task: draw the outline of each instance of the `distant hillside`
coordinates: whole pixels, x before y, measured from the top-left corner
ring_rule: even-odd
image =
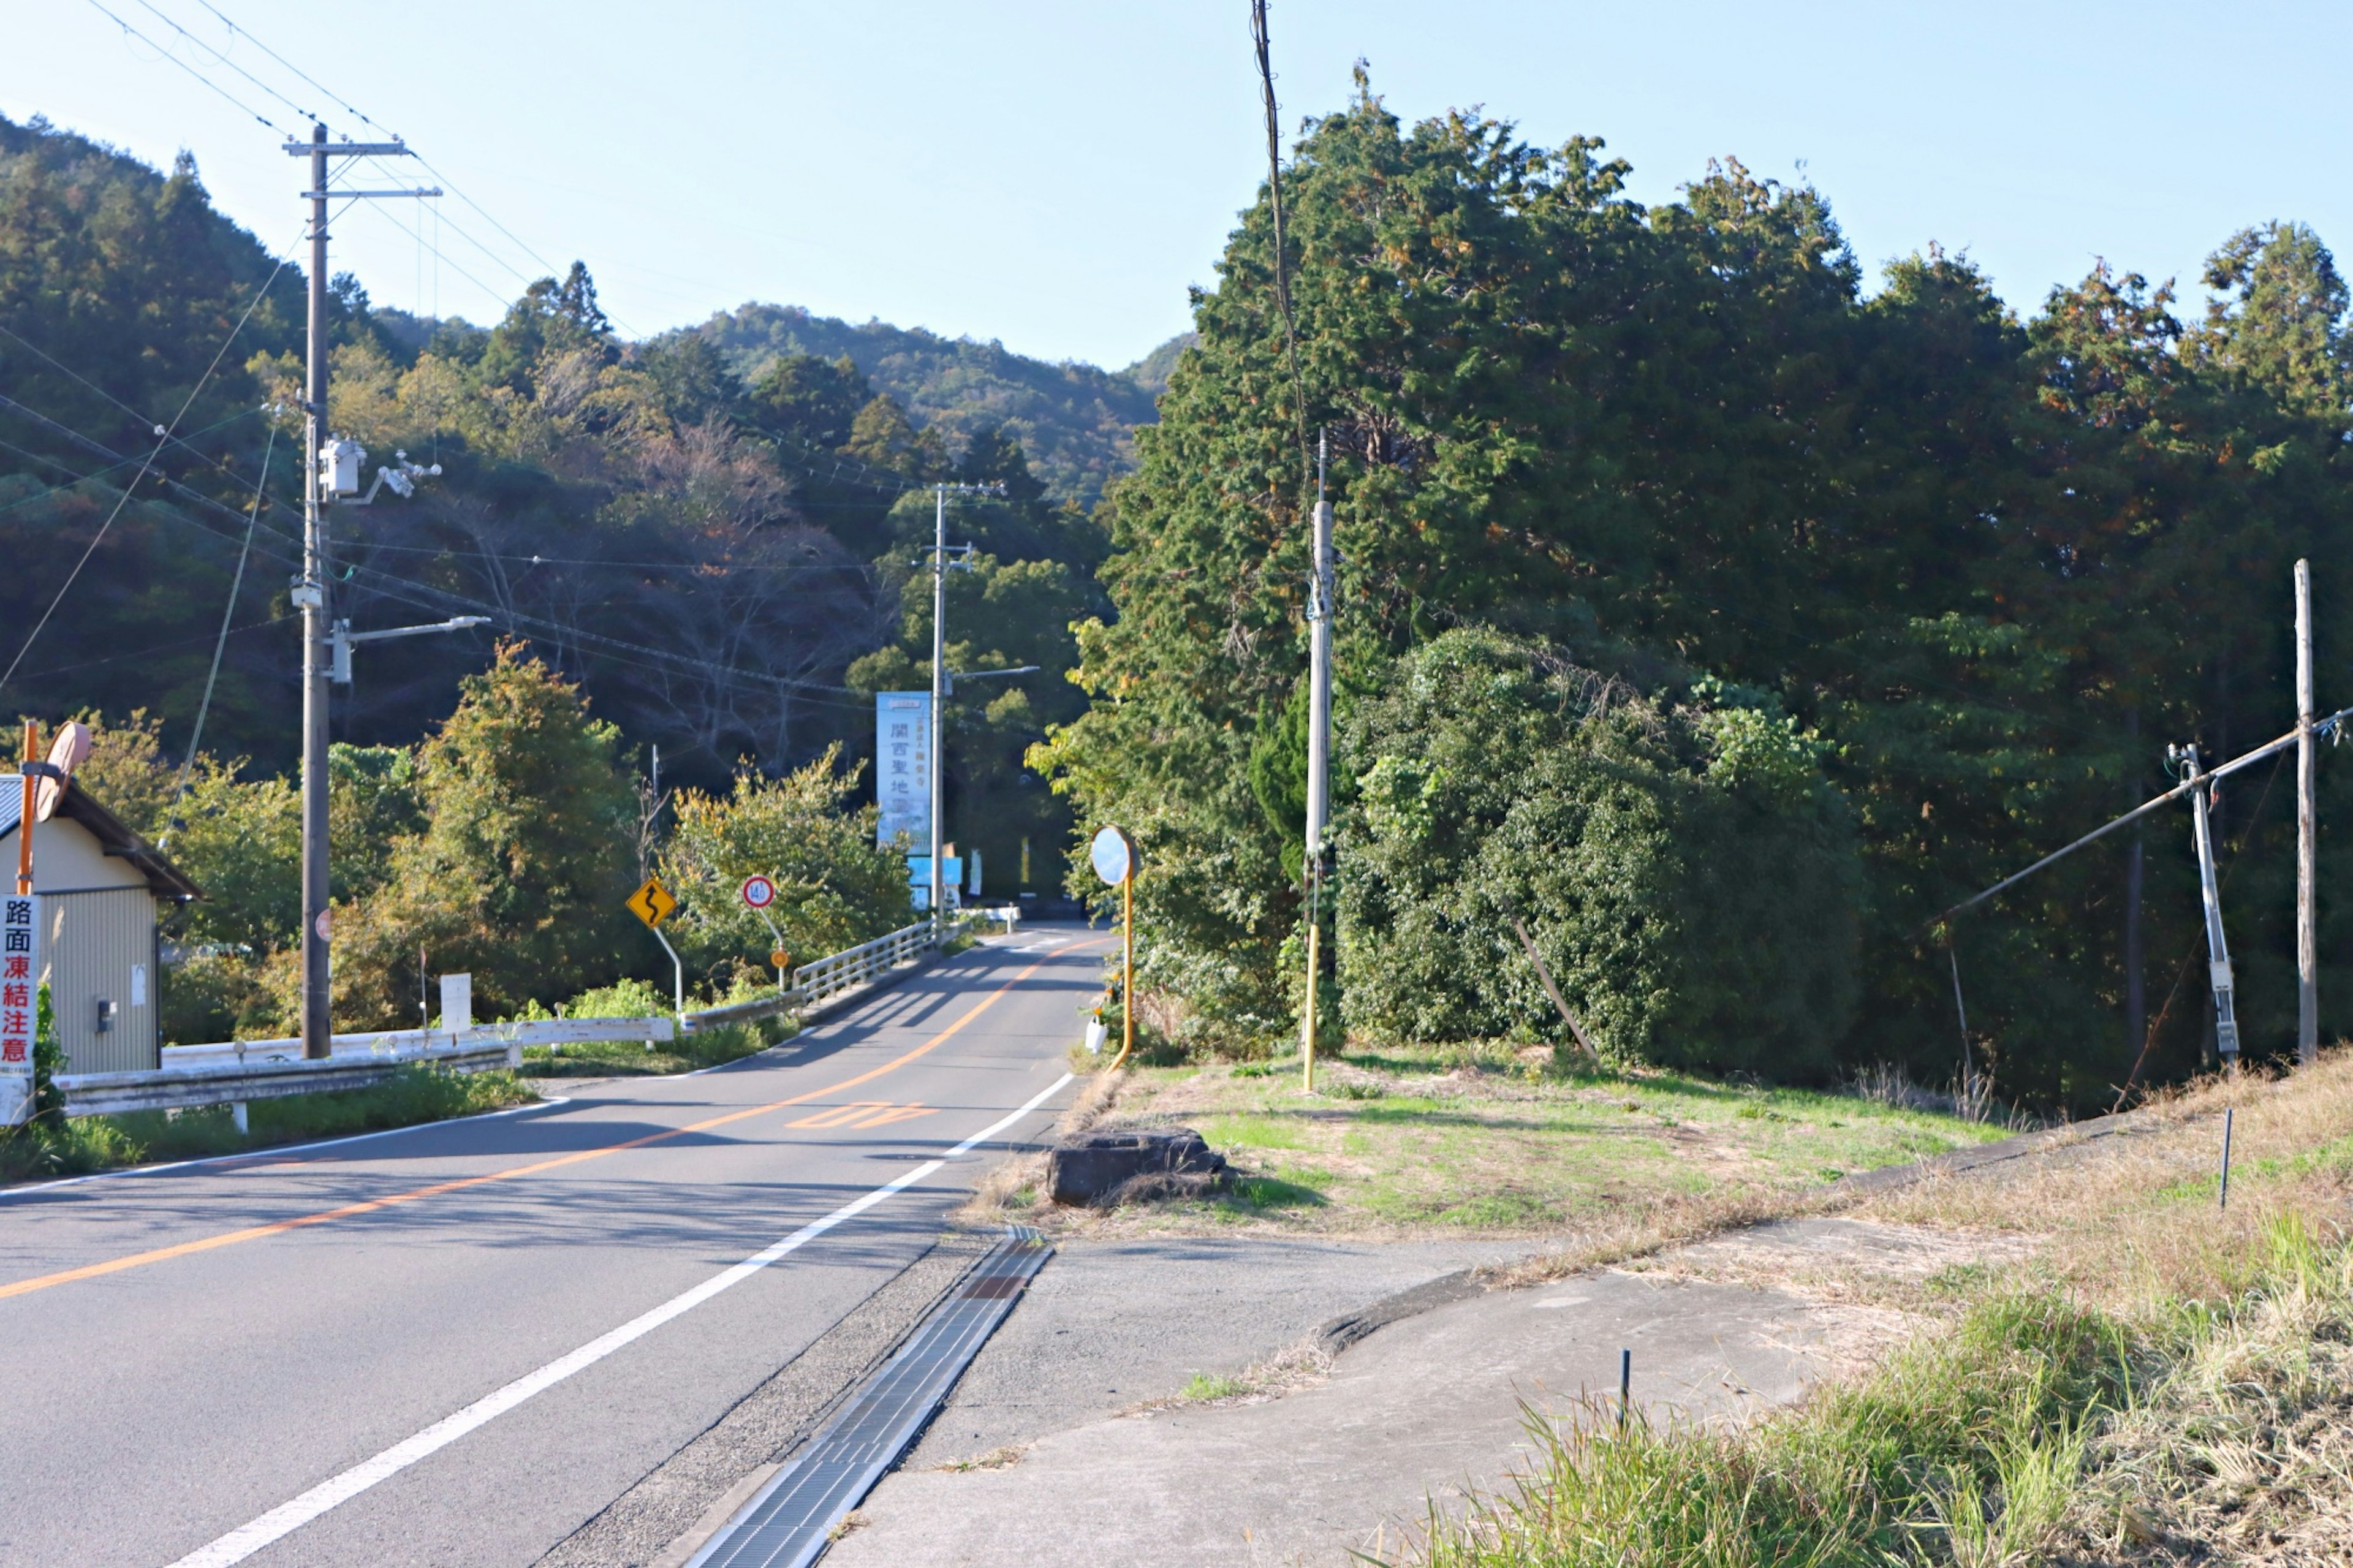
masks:
[[[700,331],[748,382],[774,357],[795,353],[850,358],[876,386],[895,395],[919,422],[961,438],[992,426],[1018,434],[1033,469],[1054,495],[1092,503],[1107,482],[1133,466],[1132,427],[1156,420],[1154,399],[1166,384],[1166,369],[1190,334],[1163,347],[1125,373],[1079,363],[1054,363],[1011,353],[999,343],[945,338],[923,329],[902,329],[875,321],[860,326],[794,307],[754,303],[710,319]]]
[[[1173,338],[1120,373],[1155,398],[1166,390],[1177,360],[1184,351],[1198,342],[1199,333],[1187,331]]]

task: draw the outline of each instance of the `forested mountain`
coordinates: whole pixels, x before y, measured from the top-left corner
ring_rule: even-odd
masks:
[[[985,430],[1002,430],[1018,438],[1051,498],[1092,504],[1107,482],[1133,466],[1132,428],[1154,419],[1153,402],[1181,338],[1123,373],[1074,363],[1050,363],[1009,352],[1001,343],[947,339],[920,329],[902,329],[876,321],[855,325],[791,307],[754,303],[714,317],[697,330],[744,379],[755,381],[779,356],[802,355],[849,360],[878,389],[898,398],[916,421],[961,442]]]
[[[2103,265],[2022,321],[1966,261],[1931,249],[1894,263],[1873,293],[1820,195],[1715,166],[1671,205],[1639,205],[1596,140],[1543,150],[1474,115],[1403,126],[1367,91],[1305,134],[1285,185],[1304,415],[1295,411],[1263,195],[1235,234],[1130,478],[1112,489],[1106,584],[1118,616],[1081,630],[1088,713],[1032,754],[1092,819],[1122,822],[1143,841],[1142,963],[1179,1037],[1233,1044],[1287,1037],[1299,1006],[1307,521],[1314,432],[1329,432],[1339,554],[1334,986],[1353,1036],[1553,1038],[1562,1028],[1512,928],[1523,919],[1605,1046],[1620,1056],[1806,1078],[1885,1059],[1945,1082],[1962,1066],[1953,967],[1967,991],[1973,1057],[2008,1095],[2087,1110],[2198,1063],[2210,1016],[2187,814],[2174,811],[2071,859],[1946,929],[1938,911],[2163,787],[2166,742],[2195,741],[2210,762],[2291,728],[2290,563],[2314,562],[2324,709],[2353,700],[2353,401],[2343,281],[2309,230],[2274,222],[2230,238],[2208,269],[2213,310],[2185,322],[2169,289]],[[2290,784],[2258,773],[2221,792],[2226,898],[2248,1047],[2261,1057],[2294,1042]],[[2353,1026],[2352,855],[2341,835],[2322,840],[2324,1030]],[[2348,821],[2353,776],[2323,763],[2323,820]]]
[[[491,328],[375,310],[358,279],[333,279],[331,425],[385,463],[399,449],[443,468],[415,495],[329,512],[337,610],[359,629],[482,614],[491,629],[363,647],[352,687],[336,689],[337,739],[408,746],[446,716],[499,636],[520,637],[584,693],[640,766],[660,747],[666,781],[723,788],[740,762],[773,777],[842,742],[853,762],[871,750],[871,682],[849,678],[860,658],[906,647],[872,668],[890,679],[928,682],[928,598],[913,627],[902,604],[916,548],[931,537],[931,481],[1001,483],[1004,500],[959,502],[955,534],[989,552],[960,588],[950,639],[961,650],[1047,667],[1040,676],[972,692],[974,734],[948,760],[952,835],[967,789],[999,788],[1045,721],[1073,709],[1066,622],[1092,606],[1101,531],[1034,479],[1019,437],[982,416],[928,424],[847,358],[772,349],[746,377],[694,331],[630,344],[610,329],[586,268],[538,282]],[[1,660],[23,656],[0,700],[54,720],[81,709],[158,716],[166,753],[185,748],[209,685],[204,747],[268,774],[291,766],[300,690],[288,584],[301,560],[296,459],[303,277],[212,209],[190,160],[166,174],[41,121],[0,127],[0,540],[15,567],[0,584]],[[990,811],[992,865],[1010,867],[1026,835],[1051,875],[1067,812],[1032,781],[1027,800]],[[225,605],[230,628],[216,684],[210,670]]]

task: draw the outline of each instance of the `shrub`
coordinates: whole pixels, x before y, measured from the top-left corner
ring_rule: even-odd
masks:
[[[1851,818],[1815,765],[1814,745],[1765,699],[1700,682],[1687,705],[1669,708],[1494,633],[1451,631],[1401,660],[1384,695],[1361,702],[1351,719],[1357,802],[1341,820],[1338,961],[1347,1025],[1380,1040],[1455,1041],[1496,1037],[1557,1038],[1566,1032],[1512,924],[1523,921],[1565,996],[1604,1053],[1619,1060],[1821,1079],[1853,1011],[1860,874]]]

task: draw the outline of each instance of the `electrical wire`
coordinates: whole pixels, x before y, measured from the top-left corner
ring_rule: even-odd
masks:
[[[185,796],[190,772],[198,754],[202,734],[215,691],[232,622],[266,493],[266,487],[278,429],[273,422],[248,512],[247,531],[222,617],[203,696],[195,720],[187,751],[174,792],[174,805]],[[168,846],[171,828],[168,825],[160,847]]]
[[[243,112],[269,129],[286,134],[284,129],[238,99],[186,61],[144,35],[98,0],[86,0],[90,5],[117,25],[124,34],[143,43]]]
[[[0,689],[11,679],[36,641],[142,480],[173,438],[172,432],[194,405],[277,278],[290,262],[295,246],[301,242],[298,235],[227,335],[206,369],[189,391],[169,425],[153,427],[158,441],[127,487],[12,659],[5,674],[0,674]]]
[[[148,0],[135,0],[139,5],[183,37],[212,55],[224,65],[295,113],[306,119],[316,120],[316,116],[246,70],[216,47],[198,37]]]

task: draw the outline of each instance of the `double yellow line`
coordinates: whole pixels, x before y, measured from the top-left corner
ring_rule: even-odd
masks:
[[[1047,963],[1044,957],[1018,973],[923,1045],[864,1073],[804,1094],[717,1116],[684,1126],[476,1176],[455,1179],[311,1214],[239,1229],[0,1285],[0,1299],[5,1299],[402,1205],[486,1184],[530,1176],[712,1129],[825,1098],[872,1081],[928,1054],[954,1036]]]

